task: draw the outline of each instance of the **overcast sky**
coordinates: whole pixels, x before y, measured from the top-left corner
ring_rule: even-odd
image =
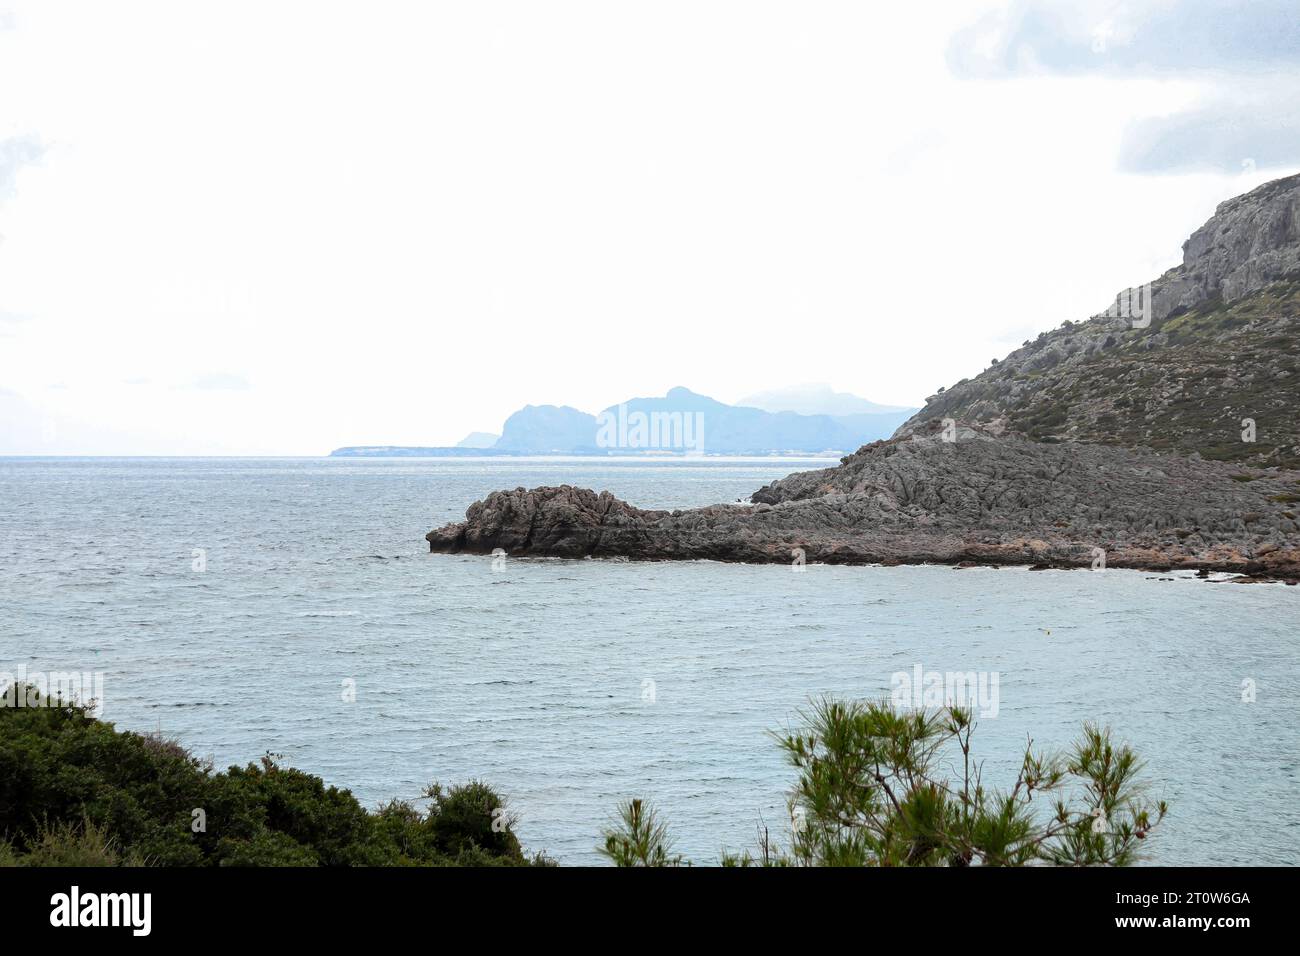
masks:
[[[1300,169],[1300,16],[1293,1],[838,3],[687,2],[151,3],[0,0],[0,454],[321,454],[346,443],[453,444],[471,430],[495,431],[522,404],[567,404],[589,411],[682,384],[725,401],[768,388],[818,380],[884,404],[916,404],[1045,329],[1102,310],[1120,288],[1146,281],[1181,260],[1180,243],[1226,198]]]

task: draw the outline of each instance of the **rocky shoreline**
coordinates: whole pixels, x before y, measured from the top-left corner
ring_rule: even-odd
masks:
[[[469,507],[465,519],[426,534],[432,552],[490,554],[499,549],[512,556],[617,557],[639,560],[713,560],[762,563],[1013,565],[1070,568],[1096,567],[1235,573],[1257,580],[1300,581],[1300,472],[1257,469],[1109,446],[1036,443],[992,425],[944,426],[936,420],[907,435],[867,445],[831,469],[797,473],[754,492],[750,505],[718,505],[674,511],[640,509],[606,493],[566,486],[498,491]]]

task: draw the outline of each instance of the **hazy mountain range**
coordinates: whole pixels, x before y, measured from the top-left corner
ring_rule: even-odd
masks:
[[[734,403],[739,406],[756,408],[770,412],[792,412],[803,415],[819,415],[842,416],[862,414],[887,414],[908,411],[907,407],[881,405],[848,393],[836,392],[827,383],[812,383],[757,392],[747,396]]]
[[[476,431],[453,448],[413,446],[351,446],[334,450],[331,456],[464,456],[478,454],[680,454],[747,455],[791,454],[842,455],[870,442],[888,437],[918,409],[878,405],[850,394],[834,392],[824,384],[761,392],[734,406],[681,387],[670,389],[664,396],[631,398],[594,415],[568,406],[529,405],[512,414],[504,423],[500,437]]]

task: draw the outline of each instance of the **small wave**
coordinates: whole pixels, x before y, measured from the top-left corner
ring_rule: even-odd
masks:
[[[530,685],[535,683],[535,680],[519,680],[500,679],[487,681],[469,682],[469,686],[503,686]]]
[[[173,702],[169,703],[155,702],[144,702],[142,706],[146,709],[204,708],[211,707],[216,708],[232,706],[232,702],[224,701],[189,701],[187,702]]]

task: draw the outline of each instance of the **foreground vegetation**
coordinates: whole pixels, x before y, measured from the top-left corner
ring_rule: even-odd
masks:
[[[118,731],[80,704],[0,707],[0,866],[507,866],[554,865],[546,856],[525,854],[514,831],[515,821],[494,789],[478,781],[445,789],[435,783],[426,790],[427,810],[396,800],[369,812],[346,790],[325,786],[320,778],[282,765],[269,753],[258,763],[219,772],[161,736]],[[819,703],[799,728],[777,737],[799,778],[790,801],[792,827],[783,845],[762,829],[757,851],[722,854],[723,865],[812,866],[1123,865],[1132,863],[1165,814],[1165,806],[1144,801],[1138,781],[1140,763],[1130,747],[1113,745],[1109,733],[1088,725],[1070,753],[1052,758],[1027,747],[1019,774],[1007,791],[987,788],[970,744],[974,726],[969,712],[957,707],[935,712],[900,711],[888,704],[827,701]],[[681,866],[688,861],[673,851],[670,833],[649,803],[635,799],[621,806],[619,822],[605,832],[602,853],[618,866]]]
[[[162,866],[334,866],[359,865],[508,866],[549,864],[545,857],[525,855],[513,830],[514,821],[492,788],[478,781],[446,790],[434,783],[426,792],[429,808],[424,812],[404,801],[394,801],[370,812],[349,791],[323,785],[321,778],[282,766],[269,753],[257,764],[216,772],[171,740],[116,730],[112,724],[93,718],[86,707],[75,705],[0,707],[0,865],[61,866],[157,865]]]
[[[818,704],[800,727],[777,738],[799,777],[790,801],[791,833],[788,845],[778,845],[762,827],[757,851],[721,855],[726,866],[1020,866],[1038,864],[1069,866],[1117,866],[1131,864],[1166,813],[1166,804],[1145,801],[1139,781],[1141,762],[1129,746],[1115,746],[1109,732],[1087,724],[1070,753],[1049,757],[1027,745],[1018,775],[1009,790],[987,788],[971,747],[974,726],[971,711],[956,706],[933,712],[899,711],[891,703],[824,701]],[[602,853],[617,866],[682,866],[688,862],[673,851],[669,828],[646,801],[630,800],[621,807],[619,823],[606,831]],[[954,780],[941,775],[951,767]]]

